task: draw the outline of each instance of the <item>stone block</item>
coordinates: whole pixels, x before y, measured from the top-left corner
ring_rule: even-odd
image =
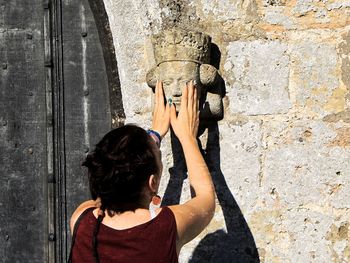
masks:
[[[332,215],[317,211],[316,207],[314,209],[304,209],[285,207],[274,207],[273,209],[255,210],[250,219],[250,226],[254,234],[260,248],[260,262],[274,262],[272,259],[280,259],[275,262],[328,262],[331,256],[327,253],[328,243],[324,238],[331,223],[334,219]]]
[[[340,86],[338,72],[338,57],[335,45],[330,43],[326,40],[317,39],[317,36],[311,33],[304,33],[296,36],[292,35],[293,42],[290,45],[291,67],[290,84],[290,88],[295,91],[295,101],[297,108],[304,112],[305,115],[323,117],[330,113],[336,113],[344,110],[345,104],[345,97],[346,89]]]
[[[315,12],[318,10],[318,6],[316,5],[314,0],[297,0],[296,4],[292,11],[292,13],[298,16],[303,16],[310,12]]]
[[[225,73],[235,79],[231,87],[227,87],[228,95],[230,102],[229,108],[232,113],[241,113],[250,115],[286,113],[291,107],[291,103],[289,99],[288,87],[289,75],[289,57],[287,53],[287,45],[279,41],[269,41],[256,40],[254,41],[241,41],[231,42],[227,48],[228,56],[224,66]]]
[[[331,224],[334,219],[335,221],[335,216],[328,212],[320,211],[315,207],[311,206],[307,208],[302,208],[288,209],[283,212],[283,218],[281,226],[279,227],[281,232],[286,234],[288,238],[287,242],[282,242],[282,246],[286,248],[282,250],[272,248],[277,255],[281,258],[294,259],[290,262],[332,262],[332,256],[328,253],[329,249],[329,242],[324,239]],[[292,224],[293,228],[289,228]],[[288,233],[284,230],[288,229]]]
[[[145,76],[149,66],[145,56],[145,41],[150,33],[150,23],[158,27],[160,16],[160,12],[152,12],[157,9],[157,3],[146,3],[142,0],[134,1],[116,1],[104,1],[109,20],[114,42],[115,51],[118,63],[118,68],[122,94],[123,98],[123,104],[127,123],[134,122],[143,124],[144,115],[148,116],[152,108],[151,104],[152,90],[145,85]],[[146,8],[139,8],[143,6]]]
[[[340,227],[333,229],[332,224],[340,224],[348,220],[349,198],[350,176],[347,168],[350,160],[350,153],[347,146],[343,144],[342,136],[346,136],[345,130],[349,129],[349,125],[341,122],[330,124],[326,124],[320,121],[298,120],[276,118],[270,121],[264,121],[262,131],[264,135],[262,145],[265,150],[262,163],[262,181],[258,205],[254,209],[249,219],[250,225],[259,246],[264,248],[263,258],[269,259],[276,258],[288,260],[293,258],[297,262],[331,262],[331,256],[336,253],[340,260],[347,257],[346,250],[349,245],[347,240],[338,237]],[[329,253],[329,239],[332,239],[332,254]]]
[[[317,28],[317,24],[328,24],[329,28],[342,27],[346,26],[348,23],[348,17],[349,15],[347,10],[350,6],[350,1],[347,0],[343,1],[337,1],[325,0],[321,1],[315,0],[297,0],[294,5],[291,9],[290,12],[292,15],[300,20],[300,27],[310,26],[311,28],[315,28],[315,22]],[[324,26],[320,26],[319,28],[324,28]]]
[[[256,13],[256,5],[255,1],[251,0],[246,1],[238,0],[222,0],[218,1],[206,0],[200,0],[203,15],[207,18],[219,22],[233,21],[234,20],[243,19],[248,21],[257,20]]]
[[[292,29],[296,27],[292,18],[287,16],[285,13],[285,7],[281,6],[271,6],[267,8],[264,8],[264,13],[263,20],[268,23],[272,25],[280,25],[286,28],[287,29]]]
[[[350,153],[348,149],[349,141],[345,146],[343,137],[347,137],[345,130],[349,130],[348,124],[338,123],[326,124],[320,121],[305,121],[289,122],[285,123],[272,121],[264,124],[264,130],[265,138],[264,143],[267,148],[264,161],[262,186],[264,193],[268,193],[269,197],[264,201],[268,207],[302,207],[310,204],[325,207],[330,205],[335,208],[344,209],[349,209],[350,205],[347,201],[350,197],[350,179],[348,169],[348,165],[350,161]]]
[[[219,1],[201,0],[202,4],[203,13],[208,16],[210,15],[215,17],[218,21],[222,21],[232,19],[236,19],[240,18],[240,1],[225,0]]]
[[[231,192],[243,211],[249,211],[254,205],[256,203],[259,196],[259,175],[261,167],[260,160],[261,150],[261,140],[262,136],[260,124],[259,122],[250,121],[241,125],[232,125],[225,123],[223,123],[219,126],[221,139],[220,144],[222,149],[220,159],[222,173]]]

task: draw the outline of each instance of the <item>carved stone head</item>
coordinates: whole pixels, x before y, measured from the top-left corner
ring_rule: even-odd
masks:
[[[201,118],[207,118],[211,116],[215,118],[222,116],[222,105],[220,96],[207,96],[208,88],[214,85],[218,77],[218,72],[216,68],[209,64],[210,58],[211,38],[207,35],[203,33],[194,31],[188,31],[180,29],[172,29],[160,33],[152,37],[152,41],[156,64],[147,74],[146,79],[149,86],[154,89],[157,79],[162,80],[165,95],[167,99],[171,98],[178,111],[180,107],[180,102],[182,93],[182,89],[188,81],[192,80],[196,81],[197,92],[201,98],[202,106],[205,102],[206,107],[201,107]],[[205,100],[211,97],[212,101]],[[209,111],[206,115],[205,111]]]

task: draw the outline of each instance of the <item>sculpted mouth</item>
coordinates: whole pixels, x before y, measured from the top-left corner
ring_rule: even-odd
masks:
[[[172,102],[176,104],[180,104],[181,100],[179,99],[172,99]]]

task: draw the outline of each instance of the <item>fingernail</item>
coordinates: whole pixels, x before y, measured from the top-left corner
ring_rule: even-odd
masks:
[[[197,81],[195,80],[193,80],[193,85],[197,85]]]
[[[169,105],[171,106],[172,104],[172,99],[170,97],[168,100]]]

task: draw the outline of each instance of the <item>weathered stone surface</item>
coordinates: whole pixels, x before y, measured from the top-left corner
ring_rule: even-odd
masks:
[[[281,6],[275,6],[273,7],[265,8],[265,11],[263,19],[268,23],[272,25],[280,25],[286,28],[287,29],[291,29],[295,28],[295,23],[294,23],[292,18],[286,15],[285,14],[285,8]]]
[[[294,8],[293,9],[293,13],[299,16],[303,16],[307,14],[309,12],[314,12],[318,9],[314,2],[316,2],[313,0],[298,0]]]
[[[147,86],[145,82],[145,75],[149,66],[147,65],[148,61],[145,56],[145,40],[150,33],[150,23],[157,25],[160,18],[160,13],[156,12],[157,8],[157,2],[143,1],[110,1],[106,0],[105,3],[107,14],[108,14],[114,42],[118,64],[119,73],[126,117],[126,123],[131,122],[147,126],[151,122],[145,116],[150,117],[150,113],[152,109],[151,91]]]
[[[222,172],[229,188],[232,193],[244,212],[248,212],[254,205],[256,203],[259,196],[259,186],[260,162],[262,133],[259,122],[248,122],[242,125],[232,125],[223,123],[219,126],[221,139],[220,144],[226,151],[220,155]]]
[[[347,168],[350,158],[350,152],[347,146],[334,145],[339,130],[349,126],[339,123],[329,125],[319,121],[295,121],[288,119],[277,119],[264,122],[263,127],[264,138],[263,143],[264,151],[260,201],[250,218],[251,225],[259,246],[264,247],[265,257],[270,259],[276,257],[300,261],[313,262],[321,261],[330,262],[331,256],[328,252],[329,243],[321,237],[326,236],[332,222],[339,220],[340,215],[344,215],[340,209],[345,209],[349,209],[348,196],[343,190],[350,183]],[[346,249],[338,256],[345,257]],[[331,209],[339,209],[339,213],[337,214]],[[268,213],[270,218],[264,220]],[[293,228],[289,227],[294,224]]]
[[[326,235],[328,228],[334,219],[331,214],[325,214],[317,210],[317,208],[312,209],[298,208],[291,208],[285,209],[281,207],[275,207],[272,209],[255,210],[251,218],[251,227],[254,231],[255,237],[258,241],[260,248],[260,256],[261,262],[330,262],[331,256],[327,254],[328,248],[328,241],[320,242],[325,234]]]
[[[327,13],[325,12],[340,9],[345,9],[350,7],[350,1],[346,0],[340,1],[332,1],[326,0],[322,1],[312,0],[298,0],[295,5],[293,9],[293,14],[297,15],[298,16],[304,16],[308,13],[311,12],[317,12],[316,16],[317,15],[321,12],[326,15]]]
[[[338,44],[338,50],[339,56],[341,60],[341,79],[347,89],[350,90],[350,76],[348,73],[350,70],[350,30],[346,30],[342,35],[342,37],[339,43]]]
[[[337,110],[336,112],[329,114],[323,118],[324,121],[331,122],[336,122],[340,120],[349,123],[350,121],[350,109],[349,111],[350,102],[349,98],[350,98],[349,92],[350,88],[350,55],[349,57],[350,49],[350,31],[345,31],[342,35],[341,39],[337,46],[339,60],[341,61],[340,72],[340,77],[339,75],[340,82],[340,86],[343,89],[338,89],[337,96],[329,106],[336,106]]]
[[[265,30],[267,34],[273,37],[277,36],[282,37],[284,33],[290,30],[321,29],[334,29],[343,28],[349,24],[349,1],[345,0],[343,1],[321,0],[323,1],[314,0],[282,1],[257,1],[258,8],[258,12],[261,18],[259,21],[259,26]]]
[[[241,17],[240,13],[240,9],[241,1],[233,0],[212,1],[208,0],[201,0],[201,4],[203,5],[203,12],[205,15],[209,15],[220,21],[223,21],[231,19],[233,20]]]
[[[322,117],[328,114],[342,112],[345,108],[345,98],[347,91],[345,87],[339,82],[338,59],[336,48],[334,44],[328,43],[327,39],[321,40],[317,40],[317,32],[307,34],[292,34],[293,41],[290,45],[291,62],[291,78],[290,87],[295,93],[295,103],[297,108],[304,112],[305,116]]]
[[[335,262],[345,262],[349,261],[350,257],[350,246],[348,241],[350,237],[349,216],[340,216],[334,220],[332,226],[328,230],[326,235],[326,239],[331,243],[329,247],[330,247],[332,257]]]
[[[283,113],[288,111],[291,106],[289,99],[288,89],[289,73],[289,58],[287,54],[287,46],[283,43],[276,41],[267,42],[265,41],[258,40],[254,41],[244,42],[239,41],[230,43],[227,48],[228,52],[228,56],[224,67],[226,74],[234,76],[234,82],[231,87],[227,87],[228,95],[230,99],[230,111],[233,113],[242,113],[250,115]]]
[[[331,205],[336,208],[350,208],[350,204],[346,201],[350,196],[344,192],[344,186],[350,183],[348,175],[347,167],[350,160],[350,152],[348,149],[348,140],[344,141],[348,135],[346,126],[340,123],[326,124],[320,121],[300,121],[296,122],[269,122],[264,124],[266,135],[264,145],[267,149],[264,160],[263,176],[262,185],[265,192],[268,192],[275,197],[273,202],[278,201],[281,207],[291,206],[294,207],[300,207],[311,203],[316,205],[323,206]]]
[[[295,259],[296,262],[331,262],[332,257],[329,253],[328,243],[322,239],[326,234],[331,222],[336,219],[330,214],[319,211],[311,207],[307,209],[300,207],[299,208],[287,210],[284,213],[284,219],[281,228],[286,229],[291,224],[295,226],[288,231],[288,236],[291,243],[283,245],[289,249],[281,250],[273,250],[280,257],[290,258],[292,263]]]
[[[211,36],[218,49],[215,62],[226,83],[225,117],[218,125],[201,136],[202,145],[217,187],[217,209],[214,219],[203,233],[183,248],[180,255],[180,262],[238,262],[253,262],[254,247],[259,250],[260,262],[350,262],[350,231],[348,223],[350,219],[350,186],[348,167],[350,162],[349,89],[349,12],[348,1],[295,1],[275,0],[253,1],[219,1],[193,0],[186,2],[182,0],[138,1],[117,1],[105,0],[113,34],[120,75],[127,122],[135,122],[147,128],[151,124],[152,94],[145,82],[146,72],[155,64],[148,40],[150,35],[173,25],[201,31]],[[183,173],[184,163],[181,154],[181,148],[168,134],[162,143],[162,154],[164,170],[159,193],[169,202],[184,202],[190,198],[189,184]]]

